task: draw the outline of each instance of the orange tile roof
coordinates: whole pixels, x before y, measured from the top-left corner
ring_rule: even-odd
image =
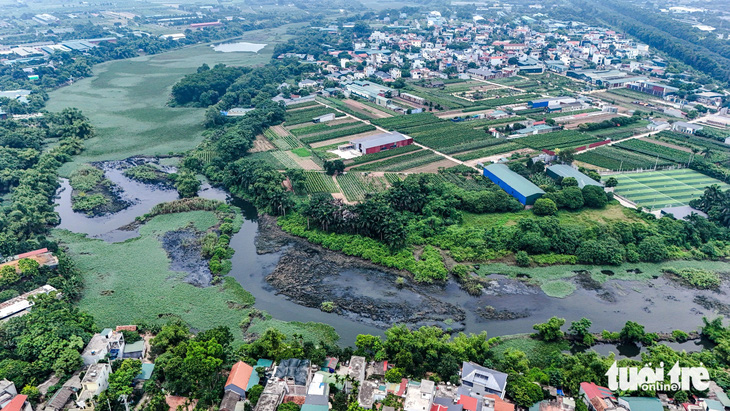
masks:
[[[495,400],[495,406],[494,404],[495,411],[514,411],[515,409],[515,405],[511,403],[509,403],[503,400],[498,396],[493,394],[486,394],[485,397],[491,398]]]
[[[248,386],[249,380],[251,376],[253,371],[253,367],[241,361],[234,364],[226,382],[225,386],[234,385],[242,390],[246,390]]]
[[[464,410],[475,411],[476,411],[478,403],[478,402],[477,398],[465,395],[461,395],[457,403],[462,405]]]
[[[27,399],[27,395],[16,395],[3,409],[3,411],[21,411]]]

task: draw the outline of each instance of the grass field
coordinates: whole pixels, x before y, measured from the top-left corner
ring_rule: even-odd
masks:
[[[242,36],[243,40],[268,43],[259,53],[228,53],[216,52],[206,43],[157,55],[107,62],[94,66],[94,77],[79,80],[72,85],[51,92],[47,107],[49,111],[59,111],[67,107],[79,108],[89,117],[98,135],[85,143],[86,150],[63,167],[62,174],[67,175],[80,164],[93,161],[121,159],[136,155],[154,155],[185,151],[197,146],[202,140],[204,109],[190,108],[171,108],[166,106],[172,86],[186,74],[194,72],[201,64],[256,65],[268,62],[276,42],[286,40],[285,27],[254,31]]]
[[[166,232],[192,224],[199,230],[204,230],[219,222],[213,213],[201,211],[157,216],[139,228],[140,236],[120,243],[109,243],[64,230],[54,230],[53,237],[63,243],[83,274],[85,287],[83,296],[79,303],[79,308],[86,312],[93,313],[99,327],[109,327],[120,324],[129,324],[141,319],[151,322],[162,324],[175,317],[179,317],[195,329],[204,330],[220,326],[228,326],[238,341],[242,341],[243,336],[239,325],[254,303],[254,297],[243,289],[234,279],[228,277],[222,285],[200,288],[181,281],[187,274],[169,270],[170,261],[161,245],[159,237]],[[282,323],[295,332],[302,332],[311,337],[313,329],[321,331],[320,337],[328,335],[331,329],[320,324]],[[281,321],[271,319],[256,324],[258,330],[280,325]]]
[[[701,196],[705,187],[715,184],[719,185],[723,190],[730,188],[727,184],[689,169],[672,170],[618,175],[614,176],[620,183],[615,189],[616,193],[646,208],[659,208],[686,205],[692,200]]]

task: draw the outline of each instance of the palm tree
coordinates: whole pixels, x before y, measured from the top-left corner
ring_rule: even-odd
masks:
[[[707,147],[705,147],[702,151],[701,153],[704,157],[706,160],[711,158],[711,157],[713,153],[711,148]]]

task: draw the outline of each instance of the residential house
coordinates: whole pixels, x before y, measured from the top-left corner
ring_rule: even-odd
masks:
[[[1,410],[8,411],[33,411],[31,404],[28,402],[27,395],[21,395],[17,395],[4,406]]]
[[[613,393],[608,388],[596,385],[595,383],[589,382],[582,382],[580,385],[579,395],[582,399],[590,411],[604,411],[615,410],[617,407],[617,400]]]
[[[652,131],[660,131],[667,130],[671,128],[671,126],[668,122],[661,120],[652,120],[648,126],[647,124],[647,129],[651,130]]]
[[[411,381],[408,385],[406,396],[404,403],[404,411],[430,411],[433,402],[435,391],[435,385],[433,381],[429,380],[423,380],[419,383]]]
[[[699,125],[691,123],[683,122],[684,121],[679,121],[672,124],[672,131],[674,131],[693,135],[697,131],[703,130],[703,127]]]
[[[249,383],[251,379],[252,374],[255,373],[253,367],[241,361],[240,361],[233,365],[223,390],[227,392],[230,391],[237,393],[241,399],[245,399],[247,390],[250,389]]]
[[[107,363],[96,363],[91,365],[87,368],[86,373],[81,381],[82,390],[76,402],[77,405],[81,408],[85,408],[89,405],[91,400],[96,396],[107,389],[111,372],[111,366]]]
[[[123,358],[127,358],[140,359],[144,358],[146,351],[145,340],[140,340],[133,343],[129,343],[124,345],[123,354]]]
[[[53,292],[57,292],[56,288],[49,285],[45,285],[34,290],[0,303],[0,322],[4,322],[11,318],[18,317],[27,314],[34,304],[30,297],[42,294],[49,294]]]
[[[317,86],[319,84],[315,81],[310,79],[306,79],[298,82],[298,87],[301,88],[313,88]]]
[[[505,394],[507,379],[507,374],[481,366],[472,362],[463,362],[461,373],[461,381],[462,387],[465,387],[472,396],[480,397],[489,394],[494,394],[503,399]],[[534,203],[534,200],[530,201],[521,201],[523,204],[528,203]],[[505,168],[507,167],[501,164],[501,167]],[[535,199],[543,193],[537,193],[539,194]]]
[[[81,354],[84,364],[87,365],[95,364],[100,360],[106,357],[108,353],[110,359],[114,359],[123,356],[125,343],[123,334],[107,328],[100,333],[94,335]]]

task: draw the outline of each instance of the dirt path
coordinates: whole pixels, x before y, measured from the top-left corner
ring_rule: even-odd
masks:
[[[255,140],[253,142],[253,148],[249,151],[253,153],[256,152],[262,152],[272,150],[276,148],[271,142],[262,135],[257,135]]]
[[[372,116],[376,118],[387,118],[392,117],[392,115],[369,106],[354,100],[348,99],[342,101],[349,107],[366,115]]]

